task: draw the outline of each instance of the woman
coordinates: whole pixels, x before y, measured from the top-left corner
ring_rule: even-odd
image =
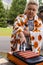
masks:
[[[15,22],[13,28],[13,32],[11,38],[11,45],[12,43],[11,50],[13,51],[17,50],[18,51],[22,50],[22,51],[26,49],[30,49],[31,51],[31,47],[29,39],[30,39],[29,36],[30,32],[29,34],[29,31],[33,31],[34,28],[35,30],[34,20],[35,22],[38,21],[38,22],[37,26],[40,24],[41,26],[42,22],[41,21],[36,14],[37,14],[38,6],[38,4],[37,3],[33,1],[33,2],[30,1],[26,6],[24,13],[25,14],[22,14],[18,16],[17,17],[15,20]],[[36,29],[41,29],[39,28],[37,27],[38,28]]]

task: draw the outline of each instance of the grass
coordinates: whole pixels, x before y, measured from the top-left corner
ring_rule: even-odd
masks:
[[[11,28],[7,27],[8,28],[0,28],[0,36],[11,36],[12,30],[12,26]]]

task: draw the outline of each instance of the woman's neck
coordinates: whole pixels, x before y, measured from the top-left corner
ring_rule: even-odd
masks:
[[[33,20],[35,18],[28,18],[28,20]]]
[[[34,20],[34,17],[31,17],[27,16],[28,20]]]

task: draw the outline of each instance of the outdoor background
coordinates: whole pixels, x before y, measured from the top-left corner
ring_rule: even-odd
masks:
[[[10,50],[10,39],[12,32],[12,28],[14,21],[17,16],[18,15],[23,13],[25,8],[26,3],[30,0],[0,0],[0,52],[9,52]],[[36,0],[39,4],[39,6],[43,5],[43,0]]]

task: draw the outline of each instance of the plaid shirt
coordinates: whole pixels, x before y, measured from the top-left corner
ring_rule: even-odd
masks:
[[[21,46],[21,41],[20,32],[24,32],[22,31],[27,30],[28,33],[29,31],[29,26],[26,24],[30,23],[27,21],[29,21],[26,15],[24,14],[20,14],[22,15],[17,16],[14,22],[12,35],[11,38],[11,47],[14,52],[17,48],[18,44],[19,44],[21,48],[22,45],[23,50],[26,45],[24,42],[25,45],[22,44]],[[33,31],[37,30],[41,30],[40,29],[42,25],[42,22],[40,18],[38,18],[37,14],[34,18],[34,23],[33,21],[34,27]],[[21,50],[20,47],[19,50]]]

